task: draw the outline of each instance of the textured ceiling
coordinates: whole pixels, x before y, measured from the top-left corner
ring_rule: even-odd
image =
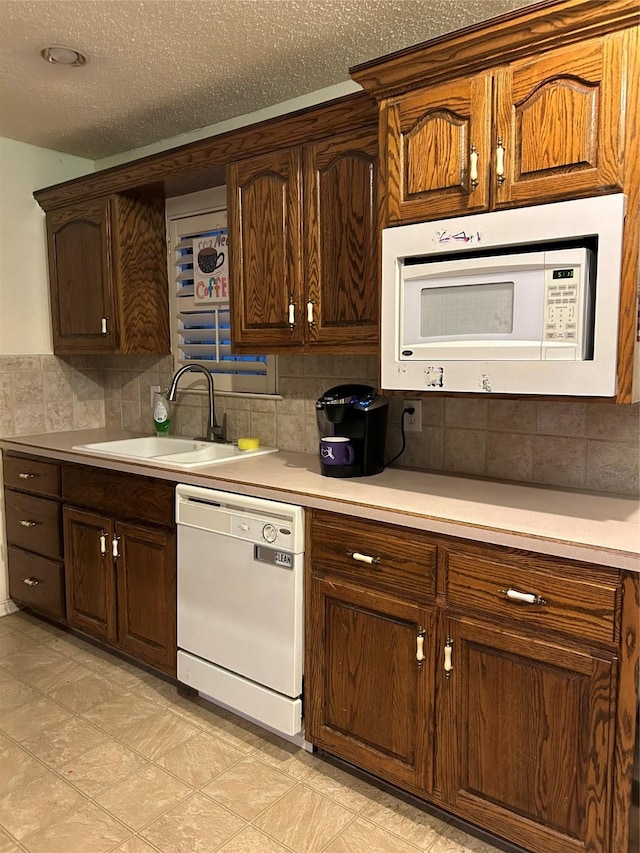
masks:
[[[254,111],[348,80],[348,67],[529,4],[528,0],[181,0],[0,0],[0,136],[96,160]],[[89,55],[89,64],[80,68],[54,67],[40,58],[39,49],[48,44],[72,45]]]

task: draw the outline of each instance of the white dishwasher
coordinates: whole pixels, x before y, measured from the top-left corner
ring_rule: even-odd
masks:
[[[286,736],[299,736],[302,728],[304,532],[304,510],[298,506],[182,484],[176,487],[177,553],[177,678],[207,698]]]

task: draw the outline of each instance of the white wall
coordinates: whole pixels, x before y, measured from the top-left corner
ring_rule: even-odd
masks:
[[[52,353],[44,213],[33,197],[33,191],[95,171],[95,163],[90,160],[71,156],[6,139],[0,137],[0,355],[47,354]],[[4,518],[0,518],[0,616],[8,607],[8,586],[5,555],[6,551]]]
[[[94,161],[28,145],[0,137],[0,355],[48,354],[52,352],[46,252],[45,220],[44,213],[33,197],[33,191],[95,171]]]

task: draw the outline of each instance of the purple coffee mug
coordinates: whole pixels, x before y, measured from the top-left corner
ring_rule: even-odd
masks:
[[[320,456],[322,464],[327,465],[336,465],[341,466],[354,464],[355,458],[355,452],[353,446],[347,437],[322,437],[320,441]]]

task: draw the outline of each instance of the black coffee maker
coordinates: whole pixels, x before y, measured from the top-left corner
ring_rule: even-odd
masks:
[[[379,396],[372,386],[358,384],[344,384],[328,389],[316,402],[316,411],[320,438],[330,436],[346,437],[354,450],[354,460],[352,464],[337,465],[324,464],[321,456],[321,472],[324,476],[335,477],[354,477],[374,475],[381,472],[385,466],[385,451],[388,409],[388,400]]]

